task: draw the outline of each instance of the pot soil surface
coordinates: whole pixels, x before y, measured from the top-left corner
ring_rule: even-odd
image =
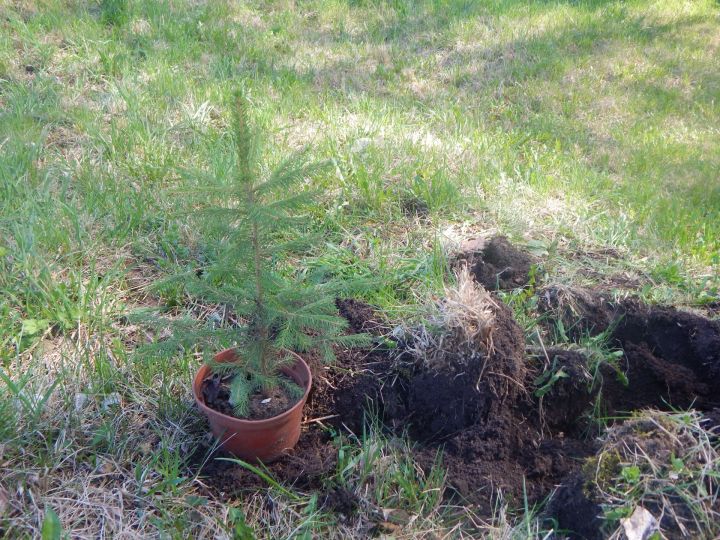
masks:
[[[392,358],[388,351],[341,351],[335,366],[323,366],[317,358],[307,358],[315,384],[305,409],[304,432],[293,452],[267,467],[277,480],[300,489],[321,491],[320,501],[329,509],[349,513],[356,503],[353,494],[344,490],[324,490],[323,479],[335,469],[337,451],[323,425],[362,433],[364,413],[361,403],[371,404],[385,424],[400,431],[409,426],[409,435],[417,441],[415,459],[429,469],[441,447],[450,489],[447,496],[465,504],[473,504],[479,513],[492,517],[496,494],[501,491],[506,501],[521,507],[525,495],[530,504],[541,501],[561,486],[546,512],[561,528],[576,531],[576,538],[594,538],[600,534],[596,503],[575,495],[583,484],[582,464],[598,450],[586,413],[596,400],[597,384],[592,391],[586,368],[586,358],[579,352],[551,348],[534,356],[526,354],[524,337],[509,308],[496,298],[494,345],[492,353],[473,363],[448,367],[447,373],[428,372],[401,358]],[[611,342],[625,350],[622,368],[627,372],[628,386],[620,382],[611,368],[603,372],[601,400],[608,417],[645,408],[693,407],[707,413],[709,421],[720,416],[720,323],[664,306],[649,306],[629,300],[613,306],[601,292],[580,291],[581,301],[575,299],[570,310],[565,300],[568,294],[549,289],[541,291],[540,307],[551,317],[561,318],[570,332],[611,332]],[[191,464],[202,476],[210,494],[231,500],[247,490],[266,488],[264,480],[232,463],[207,458],[207,449],[200,449]],[[338,305],[353,331],[381,332],[382,325],[370,306],[345,300]],[[550,361],[571,376],[558,380],[542,398],[535,397],[533,382]]]
[[[223,378],[216,374],[203,380],[202,391],[206,406],[226,415],[243,419],[260,420],[271,418],[277,416],[290,409],[298,402],[299,398],[291,396],[285,387],[279,386],[267,392],[256,392],[250,396],[249,409],[248,415],[243,417],[235,415],[230,399],[230,386],[233,376]],[[282,374],[278,378],[283,378],[290,384],[296,384],[292,380]]]

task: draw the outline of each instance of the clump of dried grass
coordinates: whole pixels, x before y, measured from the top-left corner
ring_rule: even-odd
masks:
[[[456,271],[456,284],[445,288],[445,297],[435,304],[433,313],[426,324],[421,325],[412,331],[408,352],[428,369],[441,370],[454,365],[467,363],[480,357],[490,355],[493,349],[493,331],[495,327],[495,319],[494,310],[497,306],[490,293],[474,280],[466,265]]]
[[[594,468],[592,485],[596,501],[601,505],[610,524],[615,523],[616,529],[610,534],[610,538],[624,538],[621,516],[628,516],[640,506],[651,513],[659,525],[659,533],[665,538],[716,538],[720,531],[720,449],[717,437],[706,428],[703,416],[696,411],[669,413],[657,411],[643,411],[640,415],[608,430],[601,450],[591,464]]]

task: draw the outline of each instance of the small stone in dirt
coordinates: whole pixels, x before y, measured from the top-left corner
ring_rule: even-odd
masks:
[[[208,317],[208,323],[214,328],[218,328],[222,325],[223,321],[223,317],[220,313],[216,312],[212,312]]]
[[[647,510],[641,506],[638,506],[630,517],[622,519],[621,523],[625,533],[627,540],[647,540],[654,533],[658,531],[658,523],[654,516]]]
[[[120,396],[116,391],[106,396],[104,400],[101,403],[101,408],[104,412],[107,409],[112,406],[118,406],[121,404],[121,400]]]
[[[272,398],[266,398],[261,401],[261,404],[266,404],[270,403],[270,402]]]

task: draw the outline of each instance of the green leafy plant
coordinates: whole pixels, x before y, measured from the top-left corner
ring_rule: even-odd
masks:
[[[554,357],[551,368],[545,371],[533,381],[536,387],[534,394],[537,397],[541,397],[548,393],[553,388],[554,384],[561,379],[569,377],[568,373],[564,370],[562,366],[558,366],[557,357]]]
[[[360,284],[354,281],[324,280],[315,276],[302,275],[286,263],[289,254],[313,245],[314,236],[301,230],[310,220],[300,212],[317,199],[318,193],[307,188],[298,189],[307,179],[323,170],[327,164],[310,162],[304,150],[294,154],[273,168],[262,167],[260,131],[250,118],[248,99],[241,93],[236,93],[234,105],[234,121],[232,135],[235,151],[223,178],[209,191],[211,195],[197,210],[202,219],[208,221],[221,240],[214,259],[203,271],[184,274],[181,281],[188,292],[230,307],[243,324],[232,335],[239,352],[237,362],[210,364],[215,373],[230,374],[230,402],[237,416],[248,416],[251,396],[256,393],[268,394],[280,386],[292,397],[300,397],[304,391],[281,374],[281,367],[295,362],[288,350],[300,352],[315,349],[327,361],[334,359],[333,344],[355,345],[367,342],[367,335],[346,335],[347,321],[338,315],[335,297],[355,291]]]

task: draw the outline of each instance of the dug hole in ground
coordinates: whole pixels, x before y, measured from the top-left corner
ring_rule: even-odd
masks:
[[[718,429],[720,422],[720,321],[666,306],[650,306],[632,298],[613,300],[608,291],[547,286],[536,289],[538,315],[548,335],[560,320],[570,342],[548,347],[527,346],[524,333],[496,291],[525,286],[535,260],[502,238],[493,238],[454,258],[459,280],[437,304],[426,324],[394,332],[370,306],[354,300],[338,300],[338,307],[353,331],[393,337],[396,346],[362,351],[339,351],[337,365],[323,366],[316,358],[306,358],[313,373],[314,387],[307,404],[302,435],[296,449],[267,468],[277,481],[300,489],[317,491],[325,508],[350,516],[364,503],[352,490],[325,489],[323,479],[337,467],[337,449],[327,428],[361,434],[369,410],[392,432],[409,435],[414,442],[414,458],[427,471],[437,463],[439,452],[448,478],[445,499],[472,506],[479,516],[493,517],[500,497],[519,508],[544,502],[541,520],[559,538],[649,538],[654,532],[668,538],[710,538],[720,532]],[[239,465],[215,459],[210,445],[199,451],[194,462],[210,493],[229,500],[266,485],[265,480]],[[610,349],[620,350],[616,363],[604,362],[582,342],[601,335]]]

